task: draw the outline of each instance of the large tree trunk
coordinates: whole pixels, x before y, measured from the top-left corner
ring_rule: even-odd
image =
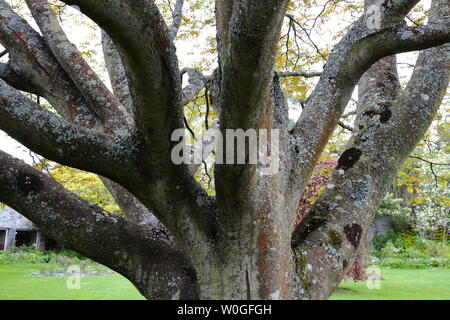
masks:
[[[278,240],[277,244],[273,238],[264,238],[268,235],[264,233],[259,237],[253,237],[247,240],[237,240],[224,243],[221,251],[216,253],[214,258],[204,259],[200,265],[196,265],[199,289],[200,299],[288,299],[292,298],[291,268],[292,264],[289,243],[287,236],[277,236]]]
[[[315,88],[306,102],[300,118],[292,130],[288,131],[288,107],[273,64],[289,0],[229,0],[216,2],[219,65],[213,76],[207,78],[190,69],[189,85],[183,89],[173,40],[179,28],[183,1],[178,0],[172,28],[168,28],[156,4],[147,0],[63,0],[66,4],[76,5],[104,29],[104,48],[114,94],[101,82],[66,36],[46,0],[26,0],[42,36],[12,10],[4,0],[0,0],[0,40],[10,53],[9,63],[0,66],[0,128],[32,150],[54,161],[100,175],[121,208],[122,215],[113,215],[69,192],[48,176],[0,151],[0,200],[24,214],[46,233],[64,245],[110,267],[126,277],[149,299],[326,299],[331,295],[352,262],[358,247],[373,218],[374,213],[402,163],[428,128],[441,102],[449,80],[449,39],[448,0],[434,0],[427,26],[405,27],[403,19],[419,0],[394,0],[376,4],[375,23],[371,6],[334,48]],[[175,143],[170,139],[173,131],[184,127],[182,106],[208,81],[212,81],[214,106],[220,116],[219,128],[225,136],[227,129],[279,129],[279,173],[264,176],[262,164],[215,164],[216,197],[209,196],[194,178],[195,166],[174,164],[170,156]],[[361,77],[357,119],[354,131],[325,190],[293,233],[299,200],[313,170]],[[393,54],[422,49],[412,77],[404,91],[399,93]],[[27,91],[46,98],[61,116],[44,109],[19,91]]]

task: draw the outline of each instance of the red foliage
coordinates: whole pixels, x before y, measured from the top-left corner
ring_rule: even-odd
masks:
[[[365,250],[358,250],[354,261],[352,265],[347,272],[345,276],[351,278],[355,281],[362,281],[367,280],[367,276],[365,273],[363,260],[364,258]],[[363,244],[361,244],[359,248],[365,248]]]
[[[321,188],[326,185],[330,177],[332,169],[337,165],[337,159],[332,159],[318,162],[312,175],[309,182],[304,191],[301,199],[297,208],[297,215],[294,227],[295,228],[308,213],[311,209],[314,203],[313,199],[317,197]]]

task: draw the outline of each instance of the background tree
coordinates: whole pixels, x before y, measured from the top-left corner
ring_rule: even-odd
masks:
[[[148,298],[220,298],[275,299],[279,298],[324,299],[330,295],[352,263],[357,249],[379,205],[401,166],[432,122],[448,85],[450,27],[448,2],[444,0],[434,0],[426,25],[407,26],[404,19],[419,1],[415,0],[367,1],[364,7],[353,8],[362,12],[331,51],[323,52],[313,43],[308,29],[303,30],[316,53],[326,63],[321,72],[277,71],[283,26],[290,28],[304,27],[292,13],[309,5],[285,0],[255,1],[251,0],[215,1],[215,18],[203,23],[216,23],[218,66],[209,77],[196,70],[179,68],[174,42],[182,20],[183,1],[178,0],[173,8],[171,27],[167,26],[162,13],[164,4],[142,0],[106,1],[68,0],[63,2],[77,7],[103,29],[103,48],[114,94],[109,90],[66,36],[52,7],[44,0],[25,0],[41,33],[36,31],[4,1],[0,0],[0,40],[10,59],[0,69],[0,128],[29,148],[52,161],[100,175],[125,216],[110,213],[70,192],[50,177],[5,153],[0,151],[0,200],[24,214],[49,235],[63,244],[123,274]],[[170,158],[173,143],[170,139],[173,130],[190,126],[182,109],[206,86],[204,102],[214,110],[220,129],[280,129],[280,172],[274,176],[261,176],[259,165],[214,165],[214,193],[208,192],[193,176],[198,167],[173,164]],[[326,187],[309,212],[293,232],[299,200],[313,170],[333,132],[340,120],[358,82],[359,97],[352,132]],[[278,78],[319,76],[317,84],[306,100],[299,120],[289,129],[288,104]],[[395,53],[422,50],[407,86],[401,91],[396,69]],[[47,110],[18,90],[45,98],[56,111]],[[300,93],[290,95],[296,99],[304,99],[307,91],[297,80],[292,80]],[[289,66],[292,59],[287,53],[285,62]],[[183,74],[190,78],[183,87]]]

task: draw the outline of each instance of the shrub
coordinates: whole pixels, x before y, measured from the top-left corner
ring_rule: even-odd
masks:
[[[376,262],[379,266],[387,268],[409,268],[413,269],[420,268],[450,267],[450,246],[446,243],[430,240],[426,240],[412,234],[396,233],[391,232],[389,234],[376,236],[373,243],[373,254]]]
[[[8,264],[21,263],[32,264],[53,263],[58,264],[62,261],[68,259],[72,259],[73,264],[79,263],[82,260],[88,259],[72,251],[66,250],[60,252],[48,251],[44,251],[39,249],[36,245],[30,246],[13,247],[10,251],[0,251],[0,264]]]

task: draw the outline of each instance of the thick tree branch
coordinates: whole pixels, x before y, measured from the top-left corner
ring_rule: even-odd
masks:
[[[180,28],[182,21],[183,10],[184,0],[176,0],[176,3],[173,12],[173,18],[172,25],[169,32],[169,38],[173,41],[176,37]]]
[[[138,129],[145,138],[145,147],[150,148],[146,152],[160,154],[167,154],[170,149],[170,137],[173,130],[182,127],[181,108],[181,86],[177,59],[174,46],[168,35],[168,29],[163,18],[154,1],[138,0],[117,1],[109,0],[99,2],[86,0],[64,0],[67,4],[79,6],[82,12],[91,18],[104,29],[113,40],[124,64],[133,101],[137,111],[136,118]],[[162,138],[154,136],[151,132],[159,132]]]
[[[10,62],[2,65],[0,77],[15,87],[25,91],[36,93],[46,98],[65,120],[87,128],[95,127],[101,131],[105,129],[98,116],[85,105],[84,98],[79,92],[73,82],[54,57],[43,38],[34,31],[25,20],[20,19],[5,3],[1,2],[2,18],[0,26],[2,31],[1,37],[2,43],[11,49]],[[125,92],[121,96],[119,89],[119,98],[124,98],[125,102],[130,102],[126,106],[132,107],[124,70],[117,52],[110,41],[107,51],[113,56],[110,60],[119,59],[118,63],[114,64],[113,71],[122,72],[120,81],[125,81]],[[110,67],[108,56],[105,51],[107,59],[107,66]],[[61,40],[67,40],[64,34]],[[118,185],[108,180],[113,185]]]
[[[124,188],[108,179],[101,177],[102,181],[111,193],[124,215],[129,219],[147,229],[147,233],[158,234],[167,238],[167,241],[176,246],[175,240],[171,234],[159,221],[137,198]],[[105,59],[105,63],[110,76],[111,83],[115,94],[121,102],[127,109],[130,115],[135,116],[135,111],[129,90],[127,79],[121,58],[111,38],[102,29],[102,43]]]
[[[35,87],[33,83],[27,79],[25,77],[12,67],[11,63],[1,63],[0,66],[0,78],[2,79],[11,85],[17,88],[21,88],[24,91],[30,92],[34,92],[35,91]]]
[[[27,147],[51,160],[77,168],[107,176],[117,181],[123,181],[125,175],[130,173],[122,173],[127,166],[131,170],[132,166],[127,162],[131,157],[132,148],[123,148],[129,143],[127,136],[114,138],[108,135],[79,127],[70,123],[38,105],[10,86],[0,79],[0,128]]]
[[[105,64],[107,69],[114,94],[119,100],[126,109],[129,115],[134,119],[136,115],[136,110],[133,103],[127,79],[127,76],[123,65],[122,60],[112,40],[106,32],[102,29],[102,45],[103,51],[105,58]]]
[[[18,89],[36,94],[43,97],[66,119],[90,128],[100,128],[100,120],[92,111],[70,78],[60,65],[53,55],[43,39],[25,20],[20,18],[8,5],[4,0],[0,0],[0,40],[3,46],[9,50],[9,61],[7,65],[8,72],[5,76],[4,80]]]
[[[0,151],[0,201],[7,204],[15,209],[39,226],[41,230],[65,246],[107,266],[120,273],[134,283],[143,295],[150,299],[164,299],[179,298],[190,299],[198,297],[195,286],[195,272],[178,250],[170,245],[165,239],[146,232],[138,225],[124,219],[120,216],[111,214],[68,191],[54,180],[28,165]]]
[[[277,48],[279,35],[288,0],[275,0],[268,2],[252,1],[236,1],[230,22],[228,56],[222,71],[221,93],[220,102],[222,113],[221,125],[225,128],[240,128],[245,129],[258,127],[264,108],[264,103],[267,98],[272,80],[274,57],[274,52]]]
[[[217,37],[218,45],[219,67],[223,66],[223,64],[226,59],[229,46],[229,38],[230,22],[233,11],[235,0],[215,0],[216,18]]]
[[[357,128],[340,159],[326,190],[316,202],[309,216],[303,220],[293,235],[294,256],[298,259],[306,260],[314,266],[312,270],[301,270],[300,277],[308,283],[315,283],[327,275],[328,281],[322,283],[321,289],[309,294],[306,289],[302,296],[309,298],[325,298],[330,295],[352,261],[358,246],[373,219],[375,212],[393,181],[401,165],[429,127],[441,103],[449,82],[450,45],[445,45],[420,52],[416,68],[406,90],[394,102],[391,97],[396,96],[398,85],[397,77],[392,77],[390,68],[381,68],[382,72],[376,71],[382,62],[378,62],[371,70],[377,72],[376,78],[371,74],[372,81],[370,90],[363,90],[364,108],[358,110]],[[430,24],[448,14],[448,3],[444,0],[433,0]],[[374,91],[383,90],[383,94],[373,95]],[[384,88],[377,86],[380,82],[384,84]]]
[[[0,77],[15,87],[28,92],[33,92],[46,98],[64,119],[87,128],[95,127],[101,131],[105,130],[104,125],[100,123],[100,119],[86,105],[82,96],[70,78],[56,60],[42,37],[31,28],[26,21],[21,19],[4,3],[1,3],[2,16],[9,18],[2,19],[0,25],[2,29],[1,39],[3,44],[9,46],[11,51],[9,63],[2,65]],[[130,110],[130,114],[134,114],[131,110],[131,97],[128,90],[125,72],[117,52],[110,41],[106,56],[107,60],[107,66],[110,67],[108,58],[112,54],[111,60],[118,63],[113,64],[113,74],[118,73],[122,78],[118,80],[126,82],[120,89],[125,88],[124,93],[117,89],[119,98],[123,98]],[[16,36],[20,29],[20,38]],[[112,85],[116,92],[117,86]],[[62,39],[67,40],[63,34]]]
[[[196,245],[193,239],[200,234],[210,237],[214,226],[212,222],[214,202],[194,179],[186,165],[176,166],[171,159],[171,151],[176,142],[170,141],[173,131],[183,127],[183,121],[181,103],[181,78],[174,46],[168,37],[168,30],[162,16],[154,2],[143,0],[128,0],[119,2],[110,0],[96,2],[85,0],[64,0],[65,3],[79,6],[82,12],[86,14],[104,29],[112,39],[121,57],[128,79],[128,83],[136,112],[136,123],[139,139],[141,143],[138,153],[145,173],[141,173],[141,179],[145,180],[142,185],[125,186],[177,237],[189,237],[184,243],[187,250]],[[147,186],[149,179],[151,184]]]
[[[168,232],[164,227],[150,211],[137,199],[128,191],[116,183],[105,178],[101,177],[102,181],[108,189],[115,200],[117,204],[120,208],[124,216],[131,221],[145,228],[151,232],[155,232],[168,233]],[[173,238],[168,236],[166,238],[167,242],[173,244]]]
[[[417,1],[399,0],[379,8],[380,20],[374,24],[370,19],[370,15],[366,12],[335,48],[332,52],[329,60],[315,89],[306,102],[303,113],[292,131],[293,136],[291,147],[293,157],[291,178],[292,182],[292,190],[295,201],[303,188],[312,169],[339,120],[342,113],[350,98],[356,84],[364,72],[375,62],[383,57],[397,53],[416,50],[420,50],[443,44],[450,41],[449,22],[448,18],[442,18],[422,27],[410,28],[399,24],[404,17],[405,12],[412,8]]]
[[[370,53],[367,59],[374,60],[386,56],[394,54],[412,51],[423,50],[428,48],[438,46],[450,42],[450,18],[442,18],[438,22],[429,24],[425,26],[412,27],[398,26],[389,27],[380,31],[380,32],[367,36],[360,45],[365,46],[372,51],[373,57]],[[361,47],[355,50],[360,54],[362,53]]]
[[[113,131],[127,130],[131,130],[131,121],[125,109],[118,100],[109,90],[95,73],[79,52],[75,45],[70,42],[47,1],[45,0],[26,0],[28,6],[43,35],[46,42],[60,64],[69,75],[85,98],[88,101],[91,108],[98,116],[102,120],[104,127]]]
[[[224,30],[228,30],[227,39],[224,43],[225,35],[222,35],[222,47],[225,42],[228,47],[224,48],[226,57],[222,62],[220,73],[220,89],[218,106],[220,110],[220,126],[224,134],[226,129],[241,129],[245,130],[262,128],[273,129],[272,125],[275,120],[275,115],[278,111],[271,107],[274,100],[271,96],[271,90],[273,86],[273,72],[275,53],[279,39],[279,35],[288,1],[273,0],[268,2],[239,0],[233,2],[234,6],[228,29],[225,25],[226,21],[222,21]],[[255,176],[256,166],[248,164],[239,166],[233,165],[217,165],[215,170],[217,199],[226,207],[228,212],[221,214],[231,223],[237,222],[230,216],[239,215],[236,207],[238,203],[253,202],[248,197],[249,184],[257,184],[260,177]],[[218,8],[227,5],[223,10],[218,12],[218,19],[225,19],[228,15],[230,2],[221,4],[217,3]],[[255,202],[248,206],[259,206]],[[251,212],[257,208],[247,209]],[[242,195],[237,197],[237,193]]]

